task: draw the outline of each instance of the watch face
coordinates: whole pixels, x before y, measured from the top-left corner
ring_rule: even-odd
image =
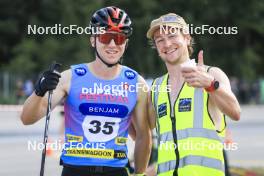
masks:
[[[214,88],[215,90],[219,88],[219,81],[215,81],[214,84]]]

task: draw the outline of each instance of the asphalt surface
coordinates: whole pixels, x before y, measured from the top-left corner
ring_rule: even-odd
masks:
[[[240,121],[237,122],[229,120],[229,118],[227,122],[229,130],[230,128],[232,138],[234,143],[237,143],[237,150],[232,151],[231,149],[228,153],[228,156],[230,161],[230,165],[246,167],[264,167],[264,106],[251,106],[242,106],[242,112]]]
[[[41,143],[43,139],[43,133],[45,121],[41,120],[34,125],[26,126],[23,125],[19,118],[20,112],[10,111],[6,111],[4,112],[0,110],[0,175],[7,176],[35,176],[39,175],[41,156]],[[252,167],[264,167],[264,106],[242,106],[242,113],[241,120],[238,122],[227,120],[228,126],[231,132],[233,143],[236,143],[237,150],[228,150],[229,163],[233,166]],[[45,176],[59,176],[61,173],[61,168],[59,165],[59,161],[60,149],[49,154],[46,159]],[[52,114],[51,118],[49,131],[50,137],[50,141],[54,143],[54,147],[61,140],[60,133],[62,123],[62,118],[57,111]],[[35,145],[38,149],[32,149]]]

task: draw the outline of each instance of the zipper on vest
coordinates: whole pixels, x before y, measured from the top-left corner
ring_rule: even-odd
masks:
[[[176,124],[176,120],[174,114],[171,114],[172,128],[172,130],[174,142],[176,145],[175,152],[176,158],[176,162],[175,169],[173,173],[173,176],[178,176],[178,170],[180,157],[179,154],[177,139]]]
[[[175,168],[173,174],[173,176],[178,176],[178,170],[180,157],[179,154],[177,138],[176,125],[176,120],[175,111],[174,113],[175,106],[181,91],[183,87],[183,85],[181,89],[179,92],[178,96],[177,96],[173,105],[172,107],[171,105],[171,101],[169,91],[167,91],[169,103],[170,111],[170,117],[172,124],[172,132],[173,136],[174,144],[176,144],[175,153],[176,159],[176,163]],[[169,77],[168,75],[167,81],[167,85],[168,85]]]

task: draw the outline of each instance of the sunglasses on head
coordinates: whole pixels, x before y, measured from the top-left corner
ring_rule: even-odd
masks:
[[[120,45],[124,44],[127,38],[124,34],[118,33],[106,33],[102,34],[99,34],[98,37],[99,41],[104,44],[108,44],[112,41],[110,40],[114,40],[114,41],[116,45]]]

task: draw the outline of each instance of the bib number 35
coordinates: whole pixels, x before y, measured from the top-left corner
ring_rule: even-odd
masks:
[[[103,125],[100,121],[96,120],[94,120],[89,123],[92,125],[93,125],[93,127],[88,129],[89,131],[90,132],[96,134],[100,132],[101,130],[103,134],[109,135],[113,133],[113,126],[117,123],[113,122],[105,122]]]
[[[122,120],[118,118],[115,118],[99,116],[93,117],[95,116],[86,116],[84,120],[82,125],[85,137],[86,137],[88,141],[95,142],[105,142],[110,140],[116,137],[118,133],[119,127],[119,122]]]

